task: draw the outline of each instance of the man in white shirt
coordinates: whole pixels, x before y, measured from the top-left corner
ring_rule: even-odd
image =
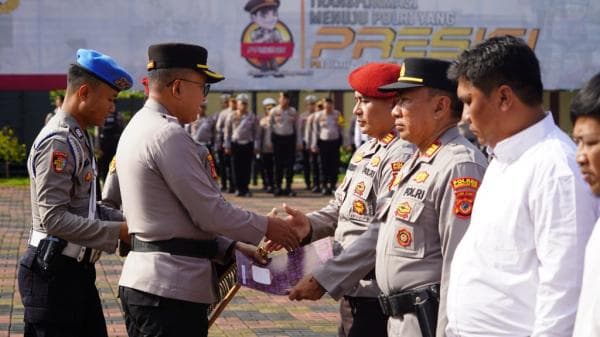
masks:
[[[600,73],[598,73],[580,90],[571,103],[571,118],[574,123],[573,137],[577,145],[577,153],[576,160],[579,165],[585,181],[589,184],[594,194],[600,197]],[[600,294],[597,288],[600,283],[600,220],[598,220],[590,237],[586,250],[584,272],[578,309],[573,337],[591,337],[600,336]]]
[[[596,202],[582,178],[575,161],[575,147],[571,139],[555,125],[551,114],[542,110],[542,86],[539,63],[533,51],[520,39],[510,36],[493,37],[469,50],[463,52],[449,70],[449,78],[458,81],[458,93],[471,124],[471,130],[488,148],[491,160],[475,200],[470,226],[457,249],[452,263],[447,308],[448,322],[446,336],[513,336],[572,336],[582,275],[584,249],[596,217]]]

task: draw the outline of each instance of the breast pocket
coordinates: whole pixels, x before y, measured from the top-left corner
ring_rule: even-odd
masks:
[[[393,235],[389,238],[388,251],[389,255],[423,259],[425,251],[425,233],[423,227],[419,225],[418,221],[424,209],[424,203],[410,199],[403,199],[390,205],[388,217],[388,224],[393,226]]]
[[[83,199],[87,200],[91,192],[91,188],[94,181],[94,173],[91,163],[90,165],[86,160],[86,164],[76,177],[74,179],[74,192],[73,199]]]

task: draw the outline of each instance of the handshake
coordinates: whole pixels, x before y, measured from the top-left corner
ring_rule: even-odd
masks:
[[[274,208],[268,215],[267,230],[265,236],[269,241],[266,246],[265,249],[269,252],[283,248],[291,251],[299,247],[301,242],[310,234],[310,225],[308,219],[305,214],[296,209],[290,207],[284,204],[282,206],[287,215],[285,219],[281,218],[277,216],[277,209]]]

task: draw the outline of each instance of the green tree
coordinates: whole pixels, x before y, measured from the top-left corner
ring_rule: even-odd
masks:
[[[11,163],[19,164],[24,162],[26,157],[26,148],[25,144],[21,144],[18,139],[15,135],[13,130],[9,127],[3,127],[0,131],[0,161],[3,161],[5,164],[5,177],[8,178],[10,177],[10,172],[9,167]]]

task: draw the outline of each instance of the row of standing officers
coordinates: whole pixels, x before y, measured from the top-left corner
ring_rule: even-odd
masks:
[[[304,178],[306,188],[318,193],[329,195],[335,190],[340,163],[340,155],[339,150],[342,143],[343,117],[341,113],[334,109],[332,99],[326,98],[318,104],[315,96],[310,95],[305,98],[306,111],[299,113],[290,104],[290,98],[288,92],[280,92],[278,102],[271,98],[262,101],[265,115],[261,118],[248,109],[249,96],[241,93],[234,98],[227,94],[220,95],[222,110],[212,116],[206,116],[205,105],[200,108],[198,118],[186,127],[196,141],[208,147],[216,155],[222,191],[235,192],[239,196],[251,196],[248,187],[252,170],[261,172],[264,190],[277,196],[284,195],[295,195],[292,184],[297,153],[301,154]],[[254,169],[250,166],[256,156],[258,160]]]

